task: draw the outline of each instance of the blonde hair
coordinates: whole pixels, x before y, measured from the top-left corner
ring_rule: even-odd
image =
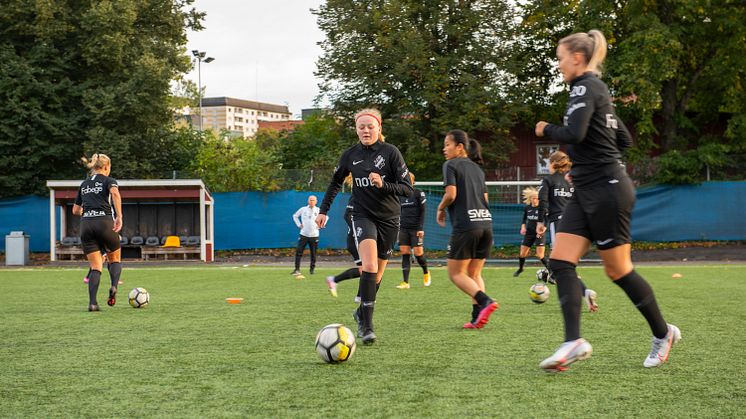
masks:
[[[573,34],[563,38],[558,43],[565,46],[570,53],[582,53],[586,58],[588,70],[601,77],[601,67],[607,52],[607,42],[604,36],[599,30],[594,29],[586,33],[582,32]]]
[[[85,156],[81,158],[82,161],[90,171],[91,174],[103,169],[111,164],[111,159],[107,155],[103,154],[93,154],[90,160],[85,157]]]
[[[410,170],[409,175],[410,181],[413,186],[415,183],[415,176]]]
[[[381,113],[378,109],[372,108],[364,108],[355,113],[354,118],[355,123],[360,117],[365,116],[371,116],[375,118],[379,124],[379,138],[378,138],[381,142],[385,142],[385,138],[382,132],[382,117]]]
[[[533,196],[537,196],[538,198],[538,192],[536,188],[532,187],[527,187],[522,191],[523,201],[526,205],[530,205],[531,204],[531,200]]]
[[[572,166],[572,163],[568,155],[562,151],[558,150],[551,154],[549,158],[549,164],[551,165],[555,172],[564,173],[569,172]]]

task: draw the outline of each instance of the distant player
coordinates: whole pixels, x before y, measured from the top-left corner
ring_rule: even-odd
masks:
[[[549,167],[550,175],[544,178],[539,189],[539,210],[545,220],[537,224],[537,230],[546,235],[548,231],[553,248],[556,241],[556,233],[559,222],[562,218],[562,213],[573,194],[575,190],[565,177],[569,173],[572,163],[566,153],[557,150],[550,156]],[[598,312],[597,294],[594,290],[588,289],[581,279],[582,295],[590,312]],[[549,282],[556,283],[550,269]]]
[[[315,222],[316,218],[319,213],[319,208],[316,206],[317,200],[316,196],[312,195],[308,197],[307,206],[302,207],[295,212],[292,217],[295,224],[300,230],[295,256],[295,269],[291,274],[297,277],[302,277],[300,270],[300,264],[306,245],[308,245],[310,252],[310,274],[314,274],[316,263],[316,257],[319,238],[319,229]]]
[[[477,141],[470,139],[463,130],[452,130],[445,136],[443,151],[446,161],[443,166],[443,173],[445,190],[443,198],[438,206],[436,220],[440,226],[446,226],[446,210],[451,221],[452,231],[448,247],[447,263],[449,276],[452,282],[472,299],[472,317],[463,327],[469,329],[481,328],[486,325],[491,314],[498,308],[498,304],[485,293],[485,285],[481,273],[493,244],[492,219],[488,204],[488,195],[483,171],[478,164],[482,164],[481,147]]]
[[[547,267],[547,262],[545,258],[545,236],[541,233],[537,233],[537,222],[543,221],[543,215],[540,211],[538,193],[536,189],[530,187],[523,190],[523,199],[525,206],[520,230],[520,234],[524,236],[519,252],[519,269],[512,275],[517,278],[523,271],[526,258],[528,256],[532,246],[536,245],[536,257]]]
[[[364,109],[355,114],[355,124],[359,143],[349,148],[342,154],[320,207],[320,213],[317,219],[317,225],[322,229],[327,221],[327,214],[346,176],[351,173],[353,178],[352,193],[354,204],[352,211],[352,226],[362,264],[362,271],[360,280],[361,304],[354,314],[355,319],[358,323],[358,332],[364,344],[371,344],[377,339],[372,321],[376,299],[377,286],[385,270],[399,227],[400,208],[398,197],[410,195],[412,190],[406,165],[400,152],[395,146],[381,141],[381,113],[374,109]]]
[[[402,260],[403,281],[396,287],[400,289],[410,289],[409,279],[411,264],[411,256],[413,252],[419,265],[423,271],[423,280],[424,286],[428,287],[431,283],[431,279],[423,249],[424,235],[425,210],[426,196],[424,192],[414,187],[413,193],[406,197],[399,197],[401,208],[401,224],[399,232],[399,243]],[[415,176],[410,172],[410,179],[413,186],[415,182]]]
[[[671,347],[681,338],[680,330],[675,326],[667,323],[662,315],[651,287],[634,269],[631,259],[630,221],[635,199],[635,188],[621,161],[622,151],[630,146],[631,138],[625,126],[616,115],[607,86],[601,81],[599,68],[606,55],[607,43],[602,33],[596,29],[586,33],[575,33],[560,40],[556,51],[563,80],[569,84],[569,99],[563,125],[555,125],[540,120],[535,127],[535,135],[570,145],[569,152],[573,165],[570,175],[575,191],[563,213],[550,258],[550,267],[556,278],[558,293],[565,325],[565,341],[554,354],[541,362],[540,367],[547,371],[563,371],[573,362],[591,357],[592,347],[580,334],[581,285],[575,267],[591,244],[595,243],[602,260],[607,276],[624,291],[647,321],[653,334],[651,350],[643,363],[644,367],[656,367],[667,361]]]
[[[100,311],[97,299],[97,295],[103,264],[103,260],[100,249],[105,249],[107,256],[111,285],[107,302],[108,306],[114,306],[116,302],[117,287],[122,270],[121,264],[120,238],[118,233],[122,227],[122,212],[121,199],[117,181],[109,176],[111,169],[111,160],[105,154],[94,154],[90,160],[83,159],[91,171],[90,176],[83,181],[78,191],[73,209],[73,214],[81,216],[80,233],[83,250],[89,262],[90,270],[88,276],[89,300],[88,311]],[[112,204],[116,211],[116,218],[112,219]]]

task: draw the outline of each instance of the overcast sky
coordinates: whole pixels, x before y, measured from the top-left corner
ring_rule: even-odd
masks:
[[[299,115],[302,108],[312,108],[314,99],[318,92],[318,82],[314,75],[317,59],[322,51],[316,43],[324,38],[316,24],[316,16],[311,14],[310,9],[318,7],[324,0],[196,0],[194,6],[199,10],[207,13],[202,32],[188,32],[188,50],[206,51],[215,61],[202,65],[201,77],[206,97],[224,96],[283,105],[287,104],[294,115]],[[196,67],[187,77],[196,83],[198,78]]]

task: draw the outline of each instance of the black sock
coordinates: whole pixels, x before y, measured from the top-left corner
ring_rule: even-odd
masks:
[[[519,270],[523,270],[526,258],[520,257],[519,258]]]
[[[334,277],[334,282],[337,283],[350,279],[360,277],[360,271],[356,266],[355,268],[351,268],[341,273]]]
[[[89,270],[85,277],[85,278],[89,278],[92,270],[89,268]]]
[[[427,261],[424,255],[424,254],[419,256],[415,256],[416,259],[419,265],[422,269],[423,270],[423,274],[427,274],[429,272],[428,270]]]
[[[403,281],[407,283],[409,282],[409,276],[411,268],[411,255],[409,254],[402,254],[402,263]]]
[[[483,292],[482,291],[478,291],[473,297],[477,302],[480,307],[484,307],[492,302],[493,300]]]
[[[653,291],[649,284],[633,269],[630,273],[614,282],[622,288],[648,322],[655,338],[664,338],[668,332],[668,327],[661,313]]]
[[[120,262],[115,262],[108,264],[108,269],[110,276],[111,283],[111,287],[116,288],[118,287],[118,283],[121,275],[122,269]]]
[[[361,309],[360,311],[362,319],[363,327],[365,333],[372,331],[373,326],[372,321],[375,303],[376,291],[376,273],[367,272],[363,271],[360,279],[361,301]]]
[[[475,323],[479,314],[480,310],[480,305],[478,304],[473,304],[472,307],[472,311],[471,322],[474,323]]]
[[[577,277],[576,265],[565,261],[550,259],[549,263],[555,276],[560,304],[564,319],[565,333],[565,341],[575,340],[580,338],[580,326],[581,290],[580,282]]]
[[[89,279],[88,285],[89,291],[89,305],[98,305],[97,300],[97,294],[99,286],[101,274],[101,271],[91,269],[88,277]]]
[[[540,259],[541,263],[548,269],[548,257],[544,256],[546,257]]]

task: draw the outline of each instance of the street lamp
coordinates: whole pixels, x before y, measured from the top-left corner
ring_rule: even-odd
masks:
[[[215,60],[213,57],[206,57],[206,51],[192,50],[193,56],[197,59],[198,63],[198,86],[199,108],[199,131],[201,132],[203,129],[202,103],[201,88],[201,62],[209,63]]]

